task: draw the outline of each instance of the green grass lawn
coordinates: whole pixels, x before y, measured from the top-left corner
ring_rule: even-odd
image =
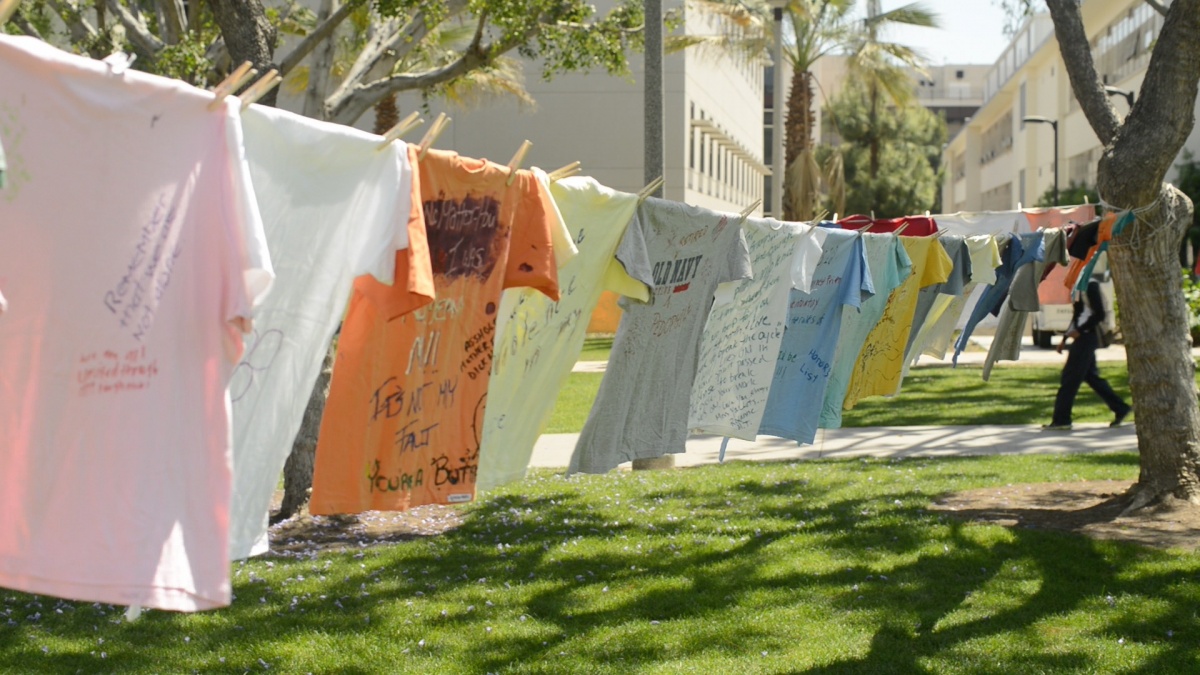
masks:
[[[956,368],[942,366],[915,368],[905,380],[901,393],[894,397],[876,397],[863,400],[853,410],[845,412],[842,424],[846,427],[936,425],[1013,424],[1040,424],[1049,422],[1061,372],[1061,367],[1008,365],[993,369],[989,383],[981,380],[981,366],[962,365]],[[602,373],[572,373],[560,393],[546,433],[571,433],[581,431],[600,384]],[[1094,422],[1111,421],[1112,414],[1085,384],[1078,395],[1074,409],[1074,422]],[[1120,363],[1101,363],[1100,372],[1126,400],[1130,400],[1125,365]]]
[[[234,602],[229,608],[191,615],[151,611],[129,624],[119,608],[0,591],[0,673],[707,673],[1200,673],[1200,559],[1191,553],[1164,551],[1043,531],[962,524],[924,508],[940,492],[1024,482],[1136,477],[1138,460],[1130,454],[734,464],[663,472],[624,472],[567,479],[544,471],[464,508],[465,523],[439,536],[304,559],[268,558],[235,565]]]
[[[611,350],[613,341],[613,336],[591,336],[585,339],[584,345],[578,361],[608,361]]]

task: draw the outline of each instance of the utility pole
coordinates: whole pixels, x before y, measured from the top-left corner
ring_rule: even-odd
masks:
[[[663,16],[661,0],[644,0],[645,29],[644,36],[645,55],[644,76],[644,185],[661,176],[665,177],[664,146],[664,122],[665,118],[663,106],[664,91],[663,82]],[[664,193],[661,187],[652,194],[659,197]]]

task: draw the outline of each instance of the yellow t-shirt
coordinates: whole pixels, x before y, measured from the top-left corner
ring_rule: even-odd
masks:
[[[558,286],[551,230],[551,204],[529,171],[520,171],[511,186],[506,185],[509,171],[502,166],[432,149],[419,163],[420,188],[436,301],[416,310],[402,285],[387,286],[369,277],[358,278],[341,334],[331,385],[319,437],[310,512],[314,514],[352,513],[367,510],[402,510],[425,504],[466,502],[473,498],[499,303],[503,288],[525,286],[558,299]],[[397,279],[404,275],[398,255]]]
[[[882,317],[869,334],[857,359],[843,406],[845,410],[852,409],[858,401],[869,396],[894,394],[902,376],[903,359],[920,289],[924,287],[945,282],[953,269],[953,263],[938,240],[932,237],[910,237],[900,236],[900,240],[912,263],[912,273],[890,296]]]

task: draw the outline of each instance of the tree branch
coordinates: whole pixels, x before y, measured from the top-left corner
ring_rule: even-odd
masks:
[[[488,65],[500,56],[531,40],[540,31],[541,25],[536,25],[525,32],[486,46],[481,46],[482,30],[478,30],[471,44],[458,59],[444,66],[421,73],[396,75],[352,88],[347,95],[330,108],[329,118],[333,121],[344,124],[352,124],[368,109],[385,96],[402,91],[427,89],[452,80],[472,70]]]
[[[40,33],[22,14],[19,10],[11,20],[17,27],[21,29],[23,33],[29,36],[34,37],[40,40],[44,40],[43,36]]]
[[[82,9],[72,0],[47,0],[47,4],[58,14],[70,30],[72,41],[77,43],[91,40],[97,37],[98,31],[83,16]]]
[[[1159,193],[1160,183],[1194,126],[1194,107],[1200,84],[1200,0],[1175,0],[1169,10],[1151,56],[1136,103],[1119,130],[1110,150],[1101,159],[1101,163],[1112,162],[1117,169],[1109,174],[1131,174],[1114,186],[1100,185],[1105,194],[1123,207],[1136,207],[1153,200]]]
[[[164,27],[167,38],[166,42],[170,44],[178,44],[187,30],[187,17],[181,0],[158,0],[162,15],[165,19]]]
[[[1157,0],[1143,0],[1161,15],[1165,17],[1167,13],[1167,7]]]
[[[149,28],[117,0],[106,0],[107,7],[115,14],[126,29],[129,39],[140,49],[148,55],[152,57],[158,54],[166,46],[163,42],[150,32]]]
[[[1096,70],[1077,0],[1046,0],[1051,14],[1060,51],[1075,96],[1090,125],[1103,145],[1108,145],[1121,127],[1114,108],[1108,98]]]
[[[280,61],[279,72],[280,76],[286,76],[323,41],[330,38],[335,30],[345,19],[349,17],[358,4],[351,2],[342,5],[331,15],[311,32],[289,53]]]

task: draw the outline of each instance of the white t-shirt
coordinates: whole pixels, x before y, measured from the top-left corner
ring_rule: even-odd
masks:
[[[397,142],[380,149],[380,137],[345,126],[316,121],[272,108],[253,106],[243,112],[247,158],[277,276],[271,295],[257,311],[253,334],[247,337],[247,352],[235,369],[230,387],[233,405],[234,481],[230,533],[230,558],[239,559],[267,551],[267,516],[278,480],[303,419],[305,409],[330,341],[346,306],[354,277],[367,273],[390,285],[393,280],[396,250],[408,246],[408,227],[414,182],[406,144]]]
[[[787,319],[790,292],[793,287],[810,292],[813,271],[820,258],[827,231],[818,227],[749,217],[743,224],[754,276],[732,284],[730,298],[718,298],[708,317],[702,336],[696,377],[691,392],[688,427],[691,432],[716,434],[748,440],[755,440],[763,416]]]
[[[192,611],[228,605],[231,592],[227,549],[231,474],[229,377],[242,352],[242,330],[273,276],[244,158],[236,99],[227,99],[216,112],[207,109],[213,95],[180,82],[129,70],[116,74],[104,63],[68,54],[35,39],[0,36],[0,107],[7,119],[0,129],[11,165],[18,165],[0,202],[0,240],[20,244],[0,247],[0,281],[11,304],[0,329],[0,586],[80,600]]]

